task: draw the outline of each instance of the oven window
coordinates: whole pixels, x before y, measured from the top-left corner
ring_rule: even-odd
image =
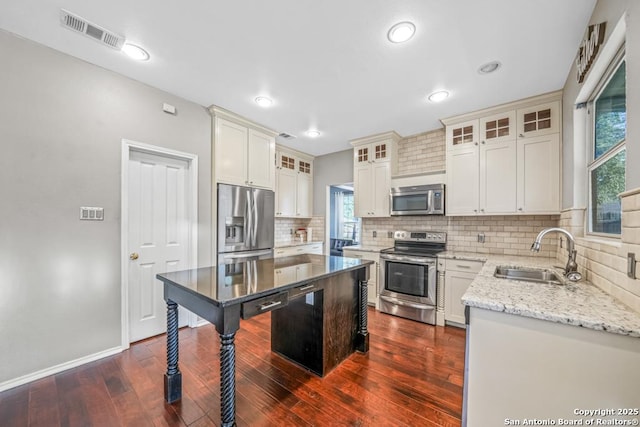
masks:
[[[392,200],[393,200],[393,211],[423,211],[428,209],[427,202],[428,199],[426,193],[421,195],[394,196]]]
[[[393,292],[421,297],[428,297],[428,266],[398,262],[386,261],[386,267],[385,288],[390,291]]]

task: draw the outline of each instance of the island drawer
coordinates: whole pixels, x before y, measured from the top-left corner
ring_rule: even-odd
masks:
[[[288,292],[280,292],[280,293],[267,296],[248,302],[242,303],[241,310],[241,315],[243,319],[248,319],[257,315],[271,311],[286,306],[288,302]]]
[[[289,299],[295,298],[301,295],[305,295],[311,292],[314,292],[320,289],[317,283],[306,283],[296,287],[289,290]]]

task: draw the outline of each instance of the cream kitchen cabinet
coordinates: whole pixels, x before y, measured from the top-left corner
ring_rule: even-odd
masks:
[[[275,166],[273,161],[275,154],[275,140],[276,132],[261,126],[221,108],[213,106],[209,109],[213,117],[214,139],[213,162],[214,166],[215,182],[272,189],[275,185]]]
[[[310,243],[296,244],[297,245],[279,247],[274,250],[274,258],[306,254],[312,254],[323,255],[323,242],[308,242]]]
[[[355,215],[362,218],[373,217],[388,217],[390,213],[389,201],[390,197],[391,173],[391,160],[392,148],[401,137],[395,132],[386,133],[350,141],[354,149],[354,193]]]
[[[445,274],[444,291],[445,295],[444,302],[444,316],[445,322],[453,322],[457,326],[461,326],[465,324],[465,307],[461,301],[462,296],[466,291],[482,267],[483,263],[478,261],[451,259],[445,259]]]
[[[345,257],[365,259],[366,260],[370,260],[374,262],[374,264],[370,266],[370,275],[367,288],[368,293],[368,297],[367,301],[369,305],[373,305],[377,306],[378,296],[379,293],[378,288],[378,275],[380,260],[380,256],[379,252],[374,252],[362,250],[352,249],[347,246],[343,247],[343,254]]]
[[[276,158],[276,217],[312,217],[313,186],[312,172],[313,162],[313,157],[302,153],[286,151],[279,149]]]
[[[535,100],[528,99],[522,108],[517,108],[518,103],[467,115],[457,118],[442,120],[446,125],[447,202],[446,215],[489,215],[528,214],[558,214],[560,207],[560,168],[559,101],[545,102],[531,105]]]

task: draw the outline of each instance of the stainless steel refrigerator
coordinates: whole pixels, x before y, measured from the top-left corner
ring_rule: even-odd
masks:
[[[269,190],[223,184],[218,184],[217,191],[217,209],[218,263],[232,264],[239,261],[269,258],[273,257],[274,237],[274,211],[275,195],[273,191]]]

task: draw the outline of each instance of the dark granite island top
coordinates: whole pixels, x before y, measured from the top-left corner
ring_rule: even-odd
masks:
[[[371,261],[360,259],[315,255],[299,255],[274,259],[255,260],[162,274],[156,276],[164,285],[164,297],[167,302],[167,371],[165,375],[165,400],[170,403],[180,399],[182,388],[181,376],[178,366],[178,305],[185,307],[213,324],[220,336],[221,344],[220,356],[221,418],[222,425],[230,426],[235,424],[235,334],[240,327],[240,318],[247,319],[266,312],[272,312],[271,333],[271,347],[273,351],[321,376],[327,373],[354,351],[368,352],[367,311],[367,283]]]

